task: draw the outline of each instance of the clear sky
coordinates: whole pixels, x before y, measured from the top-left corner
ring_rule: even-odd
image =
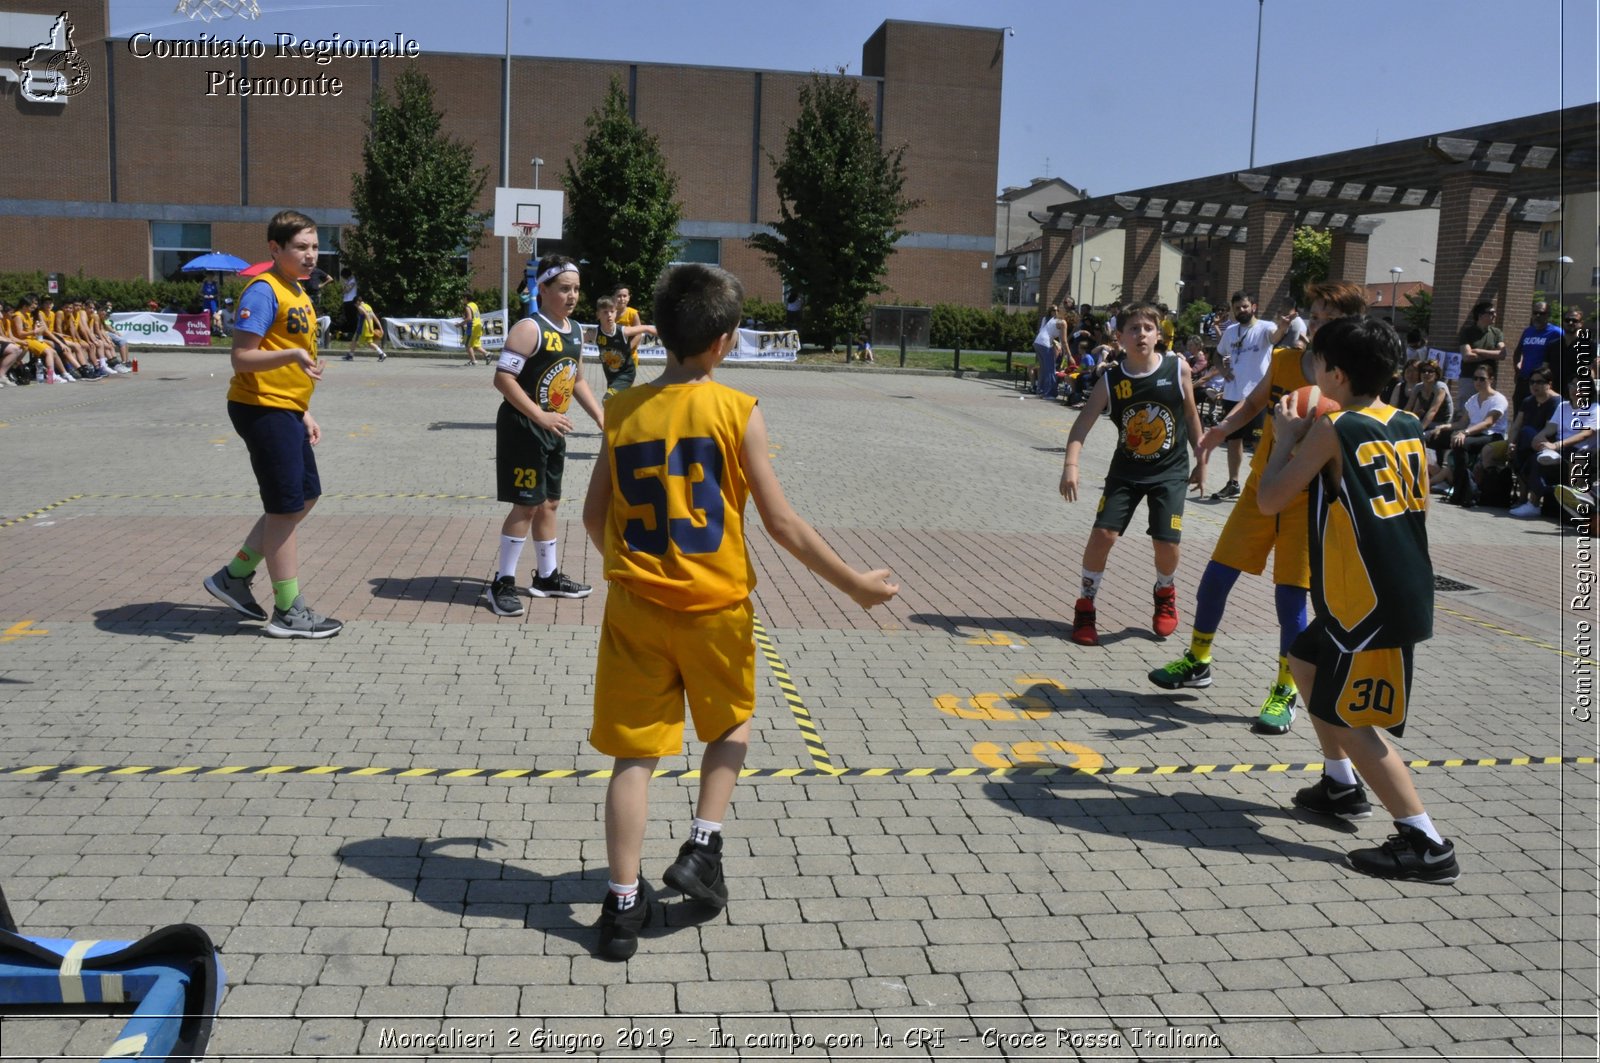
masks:
[[[1249,161],[1258,10],[1262,12],[1260,96],[1255,159],[1265,164],[1557,109],[1600,100],[1600,37],[1595,0],[1263,0],[996,0],[807,0],[780,4],[769,0],[611,0],[603,5],[572,0],[511,0],[512,53],[793,70],[860,70],[861,45],[886,18],[1014,29],[1006,47],[997,188],[1055,175],[1099,195],[1247,167]],[[303,38],[379,38],[403,31],[426,51],[504,53],[505,0],[394,0],[315,4],[297,0],[258,0],[260,20],[203,23],[174,14],[175,0],[111,0],[112,34],[123,37],[142,30],[167,38],[291,32]]]

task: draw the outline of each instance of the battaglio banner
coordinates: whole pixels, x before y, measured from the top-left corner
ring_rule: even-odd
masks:
[[[130,343],[159,346],[207,346],[212,342],[210,314],[167,314],[144,312],[130,313],[115,313],[109,316],[110,327]]]

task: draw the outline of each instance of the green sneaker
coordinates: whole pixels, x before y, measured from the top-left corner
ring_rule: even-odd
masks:
[[[1253,729],[1257,733],[1272,735],[1283,735],[1289,731],[1295,717],[1295,707],[1298,695],[1296,690],[1292,685],[1278,684],[1273,686],[1259,713]]]
[[[1195,658],[1190,650],[1186,650],[1183,657],[1148,673],[1148,680],[1161,688],[1174,690],[1185,687],[1204,688],[1212,684],[1211,665],[1210,661],[1202,662]]]

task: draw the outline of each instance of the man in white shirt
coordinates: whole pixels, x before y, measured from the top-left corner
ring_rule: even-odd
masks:
[[[1268,372],[1276,329],[1273,323],[1257,319],[1255,299],[1249,292],[1238,291],[1231,298],[1234,320],[1223,333],[1216,348],[1224,379],[1223,397],[1224,417],[1239,402],[1248,397]],[[1214,501],[1235,499],[1240,493],[1239,473],[1242,463],[1245,441],[1260,432],[1266,410],[1261,412],[1254,419],[1227,438],[1228,479],[1224,487],[1211,496]]]

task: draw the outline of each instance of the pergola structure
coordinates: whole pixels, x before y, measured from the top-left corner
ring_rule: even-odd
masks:
[[[1560,206],[1565,193],[1596,189],[1600,106],[1587,105],[1426,136],[1051,206],[1044,228],[1041,297],[1046,302],[1062,299],[1070,290],[1073,250],[1089,231],[1122,228],[1127,236],[1122,292],[1125,299],[1153,299],[1157,290],[1160,242],[1164,237],[1191,248],[1211,241],[1224,292],[1249,288],[1265,306],[1275,307],[1287,299],[1294,229],[1308,225],[1332,232],[1331,278],[1365,284],[1368,237],[1385,213],[1428,208],[1441,211],[1434,265],[1433,332],[1453,334],[1476,300],[1496,299],[1507,336],[1515,336],[1527,323],[1534,284],[1539,228]]]

